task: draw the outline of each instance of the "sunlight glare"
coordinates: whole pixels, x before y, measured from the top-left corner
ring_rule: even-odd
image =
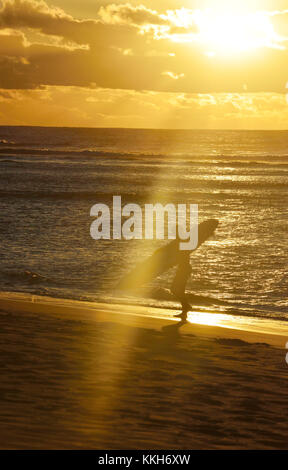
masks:
[[[194,324],[204,325],[211,326],[219,326],[228,328],[232,328],[231,317],[228,316],[224,314],[220,314],[204,312],[192,312],[188,314],[188,322]]]
[[[283,43],[284,39],[276,33],[271,17],[268,13],[263,11],[253,12],[233,11],[232,9],[226,10],[215,10],[210,9],[193,11],[182,9],[177,12],[177,26],[181,25],[182,27],[187,28],[194,26],[196,30],[193,34],[189,33],[181,35],[172,35],[171,40],[177,42],[197,42],[205,48],[204,54],[209,57],[213,57],[216,55],[232,55],[250,51],[265,47],[279,49],[285,49]]]

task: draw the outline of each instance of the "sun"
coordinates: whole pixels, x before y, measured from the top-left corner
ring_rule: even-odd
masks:
[[[269,16],[264,13],[247,13],[249,14],[226,12],[217,13],[209,11],[202,13],[200,12],[194,17],[199,30],[198,40],[209,48],[209,51],[216,53],[229,54],[240,53],[257,49],[263,47],[267,47],[275,45],[278,38],[275,32]]]
[[[177,42],[184,42],[199,43],[208,57],[214,57],[217,55],[228,55],[230,56],[252,51],[262,48],[285,49],[283,42],[284,38],[278,35],[274,28],[271,15],[266,11],[250,12],[241,11],[208,9],[202,10],[187,10],[183,9],[178,12],[177,25],[188,29],[194,27],[194,34],[178,35],[173,40]]]

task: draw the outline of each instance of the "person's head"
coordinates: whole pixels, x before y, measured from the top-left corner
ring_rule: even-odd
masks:
[[[202,231],[203,230],[211,231],[213,234],[213,231],[215,231],[219,224],[219,221],[216,219],[207,219],[199,224],[199,230],[201,226]]]
[[[180,244],[183,240],[180,238],[178,233],[177,232],[176,239],[169,243],[168,247],[169,246],[172,252],[173,252],[175,246],[177,246],[177,249],[184,252],[186,251],[189,252],[193,251],[198,248],[202,244],[211,236],[213,235],[219,224],[219,221],[216,219],[208,219],[198,224],[198,242],[196,248],[195,248],[191,250],[187,249],[188,250],[183,250],[180,248]]]
[[[215,231],[219,225],[219,221],[216,219],[209,219],[200,223],[198,227],[198,245],[199,245],[209,238]]]

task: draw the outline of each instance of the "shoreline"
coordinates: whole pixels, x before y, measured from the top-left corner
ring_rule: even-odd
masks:
[[[49,297],[18,292],[0,292],[0,310],[13,313],[43,314],[60,318],[70,318],[74,320],[91,320],[97,322],[110,320],[117,323],[135,326],[143,326],[150,329],[158,330],[174,322],[181,323],[180,319],[168,314],[166,309],[158,307],[148,307],[135,305],[84,301]],[[238,339],[250,343],[265,343],[284,350],[288,337],[288,324],[282,321],[232,315],[219,313],[214,309],[206,312],[198,311],[189,312],[187,321],[181,324],[181,333],[210,337]]]

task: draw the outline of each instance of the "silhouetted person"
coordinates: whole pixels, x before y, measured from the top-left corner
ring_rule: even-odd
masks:
[[[188,257],[180,263],[178,265],[174,279],[171,286],[171,292],[175,297],[175,298],[181,302],[182,308],[182,313],[183,315],[188,312],[192,308],[187,300],[185,292],[186,290],[186,285],[191,274],[192,270],[190,263],[189,257]]]
[[[191,273],[190,258],[191,253],[196,250],[180,250],[180,245],[181,239],[177,238],[163,247],[156,250],[153,255],[144,262],[135,267],[132,271],[121,280],[117,287],[126,290],[138,288],[142,285],[150,281],[174,266],[178,266],[171,287],[171,292],[177,300],[181,302],[182,308],[182,316],[185,316],[191,308],[185,293],[187,281]],[[198,229],[198,242],[197,249],[214,233],[219,223],[217,219],[210,219],[199,224]]]

